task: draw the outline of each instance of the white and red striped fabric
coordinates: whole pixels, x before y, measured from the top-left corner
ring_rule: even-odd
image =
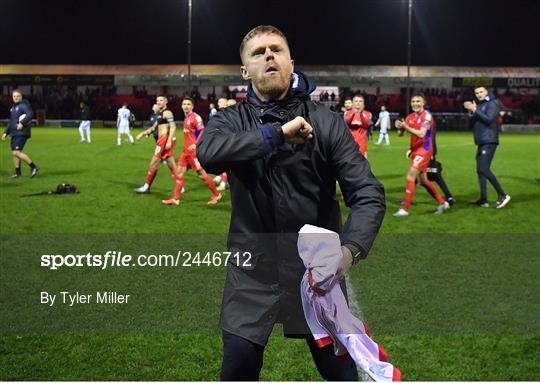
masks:
[[[337,233],[311,225],[305,225],[299,232],[298,245],[299,253],[307,269],[301,284],[301,294],[304,313],[309,327],[319,347],[323,347],[333,343],[336,356],[340,358],[352,358],[358,366],[374,380],[388,382],[401,380],[401,374],[399,370],[387,361],[387,351],[371,339],[369,328],[351,313],[343,293],[335,278],[342,256],[340,239]]]

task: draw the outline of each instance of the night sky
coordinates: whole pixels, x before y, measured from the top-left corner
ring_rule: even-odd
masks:
[[[0,0],[0,64],[182,64],[187,62],[187,0]],[[296,65],[405,65],[407,60],[406,50],[407,34],[407,0],[346,0],[324,1],[290,0],[193,0],[192,64],[239,64],[238,45],[247,31],[258,24],[274,24],[287,35]],[[414,0],[412,65],[491,66],[540,66],[539,0]]]

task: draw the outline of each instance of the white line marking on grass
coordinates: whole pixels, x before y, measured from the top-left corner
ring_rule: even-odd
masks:
[[[363,321],[363,315],[358,302],[356,294],[353,289],[351,281],[349,275],[347,274],[345,278],[346,282],[348,299],[349,307],[350,311],[356,316]]]
[[[349,308],[352,313],[361,320],[364,321],[363,316],[356,294],[353,289],[351,281],[348,274],[347,274],[345,278],[346,282]],[[367,381],[371,382],[374,381],[370,376],[357,366],[357,370],[359,378],[359,381]]]

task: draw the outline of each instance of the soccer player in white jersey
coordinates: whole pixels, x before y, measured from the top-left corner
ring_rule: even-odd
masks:
[[[117,138],[117,145],[120,146],[121,144],[121,135],[124,134],[128,135],[129,140],[133,145],[134,140],[130,132],[129,119],[132,112],[127,108],[127,104],[123,103],[121,108],[118,111],[117,123],[116,123],[118,131]]]
[[[375,124],[376,127],[380,126],[379,138],[376,145],[380,145],[385,138],[386,145],[390,145],[388,130],[390,129],[390,115],[385,106],[382,104],[380,111],[378,119]]]
[[[81,121],[79,127],[79,131],[81,139],[80,142],[86,142],[91,143],[91,131],[90,133],[91,126],[90,107],[81,101],[80,103],[81,117]],[[86,140],[85,137],[85,132],[86,134]]]

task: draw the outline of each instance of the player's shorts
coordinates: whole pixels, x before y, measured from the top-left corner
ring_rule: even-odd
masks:
[[[118,134],[128,134],[130,133],[129,124],[128,122],[121,121],[118,127]]]
[[[432,156],[432,152],[431,151],[419,150],[414,151],[416,152],[411,153],[411,166],[417,169],[422,172],[426,172]]]
[[[154,152],[154,156],[161,159],[161,160],[165,160],[170,157],[174,157],[174,149],[176,144],[176,140],[174,139],[172,140],[172,144],[170,149],[165,149],[168,138],[168,135],[164,135],[160,137],[159,137],[156,143],[155,151]]]
[[[187,150],[183,150],[185,151],[180,155],[178,162],[178,166],[181,167],[191,168],[193,170],[198,171],[202,170],[202,167],[200,163],[196,157],[196,153],[194,152],[188,152]]]
[[[91,126],[91,121],[89,120],[83,120],[80,122],[79,129],[84,130],[89,130]]]
[[[30,137],[26,136],[12,136],[11,139],[11,150],[14,151],[19,150],[17,151],[22,151],[28,138]]]

